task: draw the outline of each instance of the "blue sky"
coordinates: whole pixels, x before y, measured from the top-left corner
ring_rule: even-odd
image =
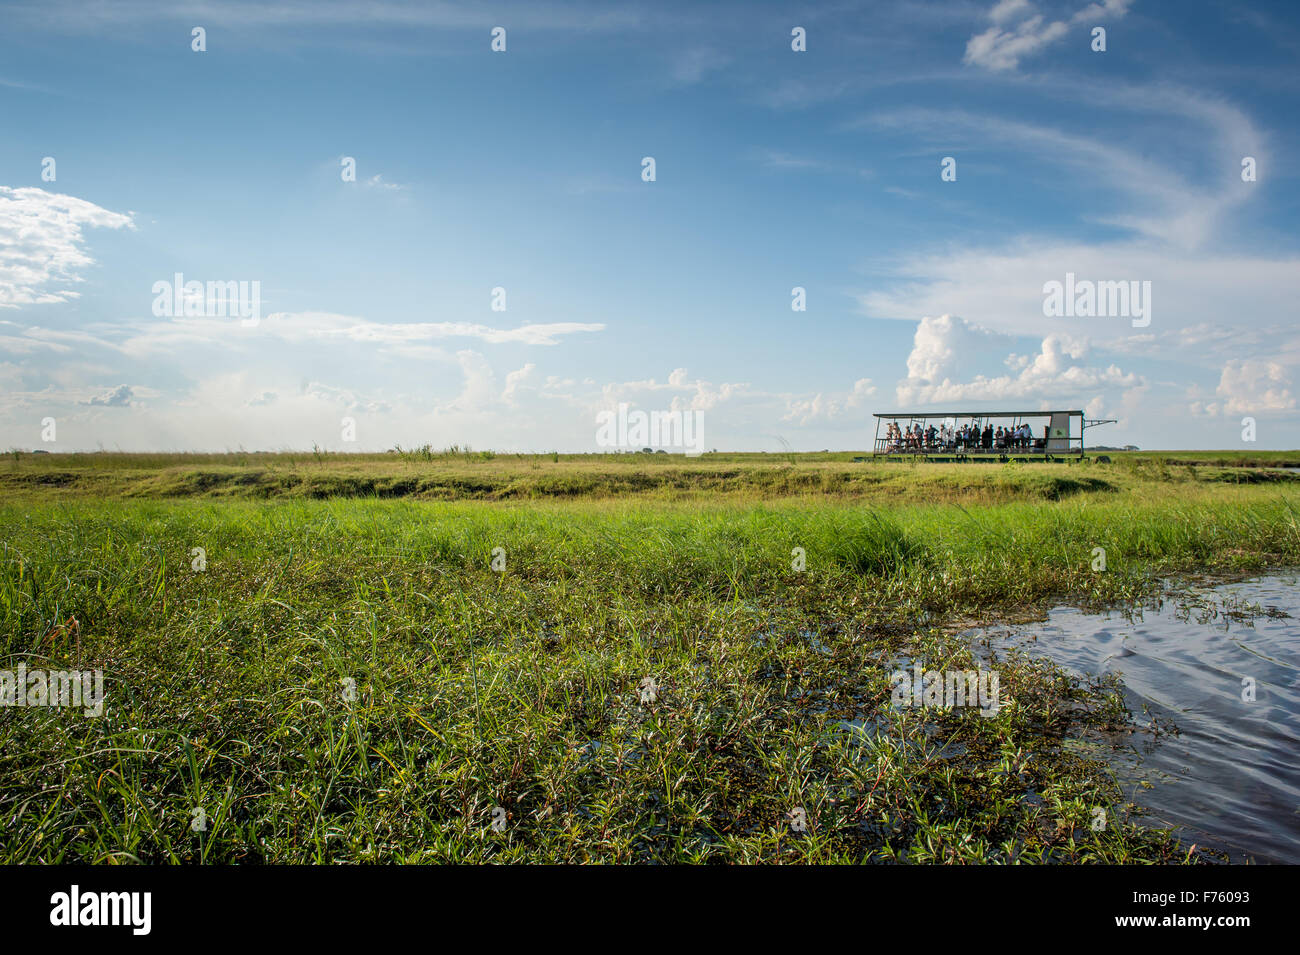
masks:
[[[612,407],[701,411],[707,448],[865,449],[878,411],[1071,407],[1118,420],[1089,440],[1151,448],[1300,447],[1297,216],[1300,17],[1293,4],[1106,2],[700,3],[99,3],[45,0],[0,12],[0,446],[57,450],[379,449],[428,443],[526,451],[596,451],[597,414]],[[180,271],[186,280],[260,282],[260,321],[251,327],[228,315],[156,316],[153,286]],[[1136,328],[1128,316],[1045,316],[1044,283],[1077,279],[1150,283],[1150,324]],[[807,311],[791,311],[793,287],[806,288]],[[495,26],[506,28],[506,51],[489,49]],[[806,52],[791,50],[792,28],[806,30]],[[655,157],[656,181],[642,181],[644,156]],[[956,159],[955,181],[940,178],[943,157]],[[1242,181],[1242,158],[1255,159],[1256,181]],[[1106,52],[1092,50],[1094,27],[1106,29]],[[356,181],[342,180],[343,157],[355,158]],[[206,51],[192,50],[192,28],[205,29]],[[1256,420],[1254,445],[1242,441],[1246,416]],[[342,418],[355,420],[355,442],[343,441]],[[495,287],[505,288],[505,311],[490,308]],[[42,441],[45,418],[56,420],[56,440]]]

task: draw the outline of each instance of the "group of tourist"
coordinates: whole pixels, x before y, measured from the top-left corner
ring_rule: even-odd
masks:
[[[967,424],[957,427],[942,423],[923,428],[918,422],[907,428],[900,428],[897,422],[889,421],[886,433],[886,448],[887,452],[985,451],[1030,450],[1035,446],[1031,427],[1027,422],[1015,427],[994,427],[990,422],[981,427],[977,424]],[[1043,441],[1038,447],[1045,447],[1047,432],[1045,427]]]

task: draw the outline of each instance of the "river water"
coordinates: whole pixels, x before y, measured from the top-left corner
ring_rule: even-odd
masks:
[[[1227,853],[1233,862],[1300,863],[1300,580],[1294,571],[1239,582],[1177,590],[1145,610],[1094,614],[1067,607],[1054,608],[1045,622],[973,632],[972,636],[992,637],[994,646],[1015,645],[1046,656],[1076,674],[1120,674],[1128,703],[1140,724],[1173,722],[1180,735],[1134,733],[1113,760],[1129,799],[1148,809],[1151,823],[1174,825],[1182,839]],[[1249,682],[1253,680],[1254,700],[1247,701]]]

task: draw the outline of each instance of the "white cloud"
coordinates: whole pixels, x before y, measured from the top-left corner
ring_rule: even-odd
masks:
[[[1021,22],[1014,30],[1005,31],[996,25],[983,33],[971,37],[967,45],[964,62],[995,71],[1012,70],[1018,65],[1020,58],[1031,54],[1049,45],[1064,35],[1068,30],[1068,25],[1060,21],[1045,23],[1040,15]]]
[[[995,23],[1001,23],[1028,15],[1033,11],[1033,5],[1027,0],[1000,0],[989,12],[988,17]]]
[[[1017,399],[1042,406],[1065,399],[1077,404],[1098,398],[1088,391],[1137,388],[1144,384],[1139,376],[1122,371],[1118,366],[1094,367],[1084,364],[1089,348],[1084,340],[1052,333],[1043,338],[1038,353],[1031,355],[1009,354],[1005,362],[1013,373],[991,377],[980,374],[962,381],[958,373],[970,364],[963,359],[994,340],[989,333],[956,316],[942,315],[936,318],[924,317],[918,324],[913,347],[907,361],[908,376],[899,383],[895,394],[900,407],[946,403]]]
[[[413,356],[444,358],[445,353],[429,351],[425,342],[457,338],[475,338],[490,344],[510,343],[540,346],[557,345],[564,335],[604,331],[605,324],[566,322],[524,325],[511,329],[500,329],[468,322],[381,323],[351,316],[322,312],[282,313],[267,315],[255,328],[242,328],[237,320],[221,318],[176,318],[139,325],[121,347],[131,355],[170,353],[184,344],[208,348],[256,346],[269,337],[296,344],[319,342],[374,344],[400,355],[410,351]]]
[[[557,345],[561,336],[585,332],[601,332],[607,327],[602,323],[586,323],[568,322],[523,325],[512,329],[500,329],[468,322],[404,323],[381,323],[322,313],[276,313],[268,317],[267,323],[271,332],[289,340],[343,340],[393,345],[411,342],[453,338],[476,338],[490,344],[514,343],[530,345]]]
[[[489,363],[482,354],[471,350],[461,350],[456,356],[464,376],[462,392],[442,410],[479,414],[487,411],[498,405],[501,399],[496,387],[495,375]]]
[[[1197,159],[1210,153],[1217,173],[1201,185],[1188,180],[1199,167],[1188,163],[1188,153],[1175,148],[1165,150],[1166,160],[1157,158],[1148,141],[1139,138],[1127,146],[1119,136],[1100,138],[1090,133],[957,110],[914,108],[877,113],[849,125],[906,131],[911,137],[930,136],[935,147],[984,149],[991,139],[1020,155],[1034,155],[1053,177],[1071,176],[1105,190],[1110,206],[1098,205],[1082,216],[1085,221],[1114,226],[1182,248],[1198,248],[1217,233],[1224,215],[1257,195],[1239,180],[1241,155],[1266,156],[1266,140],[1247,116],[1233,105],[1185,90],[1160,86],[1140,89],[1100,86],[1088,92],[1094,106],[1107,106],[1143,117],[1172,115],[1191,122],[1184,139],[1195,142]]]
[[[71,351],[68,346],[52,342],[48,342],[26,337],[0,335],[0,349],[15,354],[30,354],[40,350],[45,350],[65,353]]]
[[[668,398],[669,407],[663,410],[708,410],[741,395],[752,393],[748,383],[724,383],[716,386],[710,382],[699,379],[691,381],[685,368],[678,368],[669,374],[666,382],[659,382],[655,379],[606,383],[601,390],[600,408],[613,408],[623,401],[634,403],[640,400],[663,401],[663,397],[657,394],[663,392],[677,392]]]
[[[375,397],[359,394],[348,389],[313,381],[308,383],[302,391],[305,396],[351,411],[368,412],[387,412],[392,410],[392,406],[388,401]],[[255,399],[246,403],[252,405],[270,403],[265,400]],[[259,399],[265,399],[270,392],[263,392]]]
[[[91,398],[82,403],[93,406],[97,405],[111,407],[129,407],[132,403],[134,396],[131,386],[122,384]]]
[[[787,401],[788,411],[780,420],[787,421],[795,421],[801,425],[805,425],[819,421],[832,421],[860,411],[863,407],[867,398],[875,394],[876,390],[870,379],[864,378],[856,381],[846,395],[841,398],[833,396],[828,397],[820,392],[809,398],[792,397]]]
[[[1067,34],[1072,26],[1087,22],[1091,25],[1102,19],[1124,16],[1132,0],[1105,0],[1101,3],[1091,3],[1067,20],[1045,20],[1028,0],[1000,0],[988,13],[994,24],[985,31],[969,38],[963,62],[997,72],[1015,69],[1022,58],[1030,56],[1053,44]]]
[[[1297,400],[1291,390],[1292,382],[1288,368],[1278,361],[1243,359],[1231,359],[1224,365],[1216,391],[1219,401],[1207,403],[1194,402],[1191,408],[1193,414],[1227,415],[1287,412],[1297,410]]]
[[[908,283],[864,293],[858,299],[866,315],[915,321],[917,316],[960,312],[969,323],[1000,332],[1040,336],[1052,332],[1100,339],[1152,334],[1208,323],[1247,330],[1274,323],[1294,314],[1295,276],[1300,273],[1300,258],[1203,254],[1173,254],[1147,243],[1134,242],[1099,245],[1037,241],[1025,238],[1003,249],[945,249],[897,261],[895,271],[912,277]],[[1125,318],[1050,318],[1043,316],[1044,283],[1064,280],[1067,270],[1081,280],[1136,280],[1152,282],[1150,328],[1137,329]]]
[[[993,333],[945,313],[935,318],[923,317],[918,324],[912,349],[907,360],[908,381],[936,382],[947,377],[962,358],[985,346]]]
[[[385,181],[382,174],[376,174],[362,181],[363,188],[372,189],[377,189],[387,191],[401,191],[408,188],[406,185],[402,184]]]
[[[506,377],[506,384],[501,396],[503,401],[507,404],[513,406],[517,405],[522,390],[536,368],[535,364],[530,362],[518,369],[508,373]]]
[[[34,187],[13,188],[0,186],[0,308],[15,308],[26,305],[64,302],[77,297],[77,293],[59,286],[82,281],[81,273],[95,262],[84,249],[84,230],[91,228],[132,228],[132,216],[106,210],[88,201]]]

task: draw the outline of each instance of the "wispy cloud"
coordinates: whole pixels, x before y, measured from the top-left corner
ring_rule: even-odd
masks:
[[[856,123],[901,131],[914,135],[929,135],[955,149],[968,144],[984,149],[991,140],[1003,147],[1033,154],[1051,164],[1047,168],[1064,168],[1106,187],[1106,194],[1117,211],[1092,213],[1093,222],[1118,226],[1180,246],[1194,248],[1208,240],[1226,211],[1247,201],[1253,193],[1241,188],[1235,156],[1261,153],[1262,137],[1245,115],[1227,103],[1160,88],[1148,90],[1145,97],[1132,90],[1102,88],[1097,95],[1119,106],[1147,112],[1169,108],[1197,122],[1202,143],[1207,139],[1221,158],[1220,174],[1203,185],[1192,183],[1173,163],[1186,159],[1175,149],[1170,159],[1162,160],[1142,141],[1126,148],[1119,137],[1107,139],[1048,126],[958,110],[916,108],[876,114]]]
[[[502,23],[521,30],[544,31],[591,32],[631,29],[643,23],[646,17],[639,6],[622,4],[615,6],[597,2],[549,0],[494,3],[489,8],[473,2],[378,0],[362,4],[347,0],[284,0],[274,3],[246,0],[215,2],[208,0],[126,0],[108,4],[95,0],[42,0],[9,4],[6,12],[9,17],[71,32],[75,30],[93,31],[111,26],[166,21],[254,27],[299,26],[344,27],[394,27],[446,29],[488,28]]]
[[[671,62],[669,75],[673,84],[679,86],[687,86],[699,83],[709,74],[723,69],[730,61],[730,57],[718,50],[707,47],[691,47],[674,54]]]
[[[370,344],[390,348],[410,346],[421,348],[431,341],[462,338],[477,339],[489,344],[556,345],[566,335],[602,332],[606,326],[602,323],[561,322],[523,325],[513,328],[499,328],[468,322],[383,323],[340,314],[318,312],[280,313],[267,315],[255,329],[237,329],[231,320],[219,318],[179,318],[137,325],[120,347],[123,351],[136,356],[163,353],[188,345],[209,348],[252,348],[269,338],[295,344],[308,343]]]
[[[1030,0],[999,0],[987,14],[994,25],[970,38],[966,47],[964,62],[996,72],[1014,70],[1022,59],[1040,52],[1064,37],[1074,25],[1125,16],[1132,0],[1106,0],[1100,3],[1091,3],[1066,20],[1048,20],[1038,13]]]

